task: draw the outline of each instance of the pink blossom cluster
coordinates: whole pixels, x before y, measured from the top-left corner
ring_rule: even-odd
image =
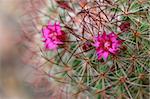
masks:
[[[62,30],[60,24],[61,23],[56,22],[53,24],[49,22],[47,25],[42,28],[42,32],[44,40],[43,40],[45,43],[45,48],[51,50],[55,50],[53,49],[59,48],[57,47],[61,44],[64,44],[63,39],[65,34]]]
[[[102,32],[104,33],[101,35],[100,34],[96,37],[94,39],[94,43],[93,45],[96,49],[96,51],[98,58],[99,61],[102,57],[103,58],[106,60],[110,54],[116,54],[120,47],[122,43],[122,42],[123,41],[118,39],[118,35],[113,32],[109,34],[106,34],[106,32]],[[64,42],[63,42],[65,39],[65,34],[61,29],[60,23],[56,22],[53,24],[51,24],[50,21],[47,25],[42,28],[42,31],[45,44],[45,48],[49,50],[57,49],[59,45],[64,44]]]
[[[119,49],[120,45],[122,44],[122,40],[118,40],[118,35],[117,35],[114,33],[113,32],[109,34],[105,34],[107,33],[105,32],[101,35],[99,35],[96,37],[95,38],[94,46],[96,47],[96,51],[98,58],[99,59],[104,58],[106,60],[110,54],[116,54]]]

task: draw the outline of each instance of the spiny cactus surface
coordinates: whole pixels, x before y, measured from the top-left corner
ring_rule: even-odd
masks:
[[[43,8],[40,8],[37,15],[39,18],[37,26],[41,26],[40,32],[41,36],[41,42],[43,42],[41,49],[41,58],[46,60],[45,64],[51,67],[46,71],[50,81],[64,85],[62,92],[70,96],[72,98],[62,97],[60,99],[80,99],[101,99],[149,99],[149,82],[150,60],[150,0],[65,0],[48,0]]]

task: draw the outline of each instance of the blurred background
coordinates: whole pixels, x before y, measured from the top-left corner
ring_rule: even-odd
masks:
[[[36,49],[34,49],[34,38],[37,38],[37,35],[34,35],[35,31],[32,27],[31,21],[29,21],[29,17],[27,12],[25,11],[29,11],[33,14],[34,13],[34,9],[29,4],[30,0],[0,0],[0,99],[49,99],[50,92],[49,91],[50,86],[49,83],[45,77],[45,76],[40,75],[40,73],[36,71],[36,70],[32,68],[34,64],[32,63],[36,63],[34,59],[35,59],[36,53]],[[39,5],[40,0],[32,0],[32,2],[34,2]],[[37,58],[36,56],[36,60],[39,61]]]

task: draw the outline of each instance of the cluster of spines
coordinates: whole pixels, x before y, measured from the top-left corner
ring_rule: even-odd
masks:
[[[150,7],[150,1],[144,1],[147,3],[140,4],[139,1],[134,0],[132,1],[119,0],[113,1],[106,0],[98,1],[99,0],[91,1],[85,0],[81,2],[75,2],[68,1],[68,2],[56,0],[56,6],[63,11],[59,15],[58,13],[57,21],[61,20],[60,21],[64,33],[66,33],[67,38],[63,41],[64,43],[59,45],[55,51],[45,51],[50,55],[42,55],[52,66],[53,69],[48,73],[57,81],[65,84],[68,83],[72,86],[72,94],[77,95],[80,93],[88,91],[89,95],[100,98],[131,98],[131,99],[140,97],[144,98],[148,98],[149,83],[148,79],[149,65],[149,43],[150,45],[149,36],[149,22],[150,17],[148,8]],[[118,36],[117,40],[123,40],[123,43],[117,53],[112,55],[106,59],[98,59],[96,53],[96,49],[94,45],[93,47],[94,42],[93,38],[98,35],[102,35],[103,31],[109,32],[109,31],[113,32]],[[73,12],[74,16],[71,15]],[[50,12],[52,16],[52,12]],[[54,55],[51,53],[55,53]]]

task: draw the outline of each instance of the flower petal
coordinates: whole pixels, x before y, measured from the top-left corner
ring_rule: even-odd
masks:
[[[106,60],[108,57],[109,53],[108,52],[104,52],[103,54],[103,58]]]
[[[98,48],[100,43],[98,42],[96,42],[92,45]]]
[[[54,49],[58,48],[57,47],[57,45],[51,42],[52,43],[48,43],[47,48],[51,50]]]
[[[104,32],[101,37],[104,39],[108,39],[107,38],[106,32]]]
[[[116,50],[112,48],[110,48],[109,51],[110,52],[114,54],[115,54]]]
[[[48,38],[50,30],[46,27],[46,26],[42,28],[42,33],[44,38]]]
[[[62,34],[61,29],[60,23],[55,23],[55,30],[59,36],[60,35]]]

